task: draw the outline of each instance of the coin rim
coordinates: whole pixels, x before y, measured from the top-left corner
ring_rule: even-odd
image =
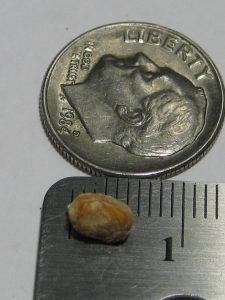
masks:
[[[48,137],[54,146],[62,156],[79,169],[91,175],[98,176],[105,175],[126,177],[153,178],[166,178],[174,176],[182,172],[191,167],[207,154],[214,144],[222,127],[225,113],[224,106],[224,86],[222,78],[215,64],[206,52],[198,45],[188,37],[175,30],[156,24],[145,22],[118,22],[96,27],[87,31],[69,42],[66,46],[62,48],[52,61],[45,74],[42,85],[39,102],[39,108],[42,124]],[[101,167],[91,163],[78,155],[73,153],[60,137],[55,134],[55,130],[51,124],[47,106],[47,89],[50,77],[51,77],[52,71],[60,58],[71,45],[90,32],[114,26],[122,26],[120,25],[153,26],[160,30],[161,29],[179,36],[197,48],[198,50],[211,65],[216,73],[221,90],[222,105],[221,106],[221,113],[214,130],[203,146],[196,151],[193,155],[172,166],[158,171],[140,172],[124,172],[116,171]]]

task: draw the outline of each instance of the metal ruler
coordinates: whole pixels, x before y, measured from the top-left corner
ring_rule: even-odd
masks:
[[[74,177],[61,180],[50,188],[46,195],[42,212],[40,238],[34,300],[72,300],[76,299],[123,300],[129,299],[148,300],[174,299],[178,300],[191,299],[225,300],[225,184],[213,184],[167,181],[158,181],[117,178]],[[98,192],[112,195],[128,203],[135,215],[135,222],[129,238],[123,243],[116,245],[106,245],[78,236],[71,228],[66,217],[66,209],[71,200],[81,192]]]

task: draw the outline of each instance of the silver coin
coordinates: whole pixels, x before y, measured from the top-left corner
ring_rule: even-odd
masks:
[[[161,26],[145,23],[122,23],[104,26],[90,31],[75,39],[60,52],[50,66],[43,83],[40,102],[40,111],[44,127],[50,139],[59,151],[65,157],[72,163],[85,171],[94,175],[105,174],[119,176],[150,177],[166,177],[174,175],[196,163],[210,148],[222,125],[224,117],[224,87],[220,76],[214,64],[204,51],[188,38],[177,32]]]

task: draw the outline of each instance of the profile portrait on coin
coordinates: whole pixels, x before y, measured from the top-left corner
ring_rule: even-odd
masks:
[[[143,53],[138,53],[131,57],[118,57],[110,55],[103,55],[93,67],[87,77],[83,82],[72,85],[60,85],[69,103],[76,112],[87,132],[92,140],[97,143],[111,142],[122,147],[131,153],[136,155],[149,157],[154,156],[167,156],[176,153],[188,145],[192,144],[203,128],[205,119],[207,100],[203,89],[194,85],[191,81],[168,67],[160,67]]]

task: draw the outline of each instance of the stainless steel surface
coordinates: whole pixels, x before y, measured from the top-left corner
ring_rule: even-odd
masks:
[[[119,300],[132,299],[152,300],[171,299],[194,299],[223,300],[225,296],[225,230],[225,184],[213,184],[165,181],[152,181],[145,179],[136,179],[92,178],[69,178],[61,180],[51,187],[46,195],[43,207],[35,293],[34,300],[49,300],[96,299],[103,300],[115,299]],[[83,191],[98,192],[106,193],[117,197],[129,204],[135,215],[134,229],[126,242],[113,246],[103,244],[82,238],[72,231],[67,221],[66,209],[72,198]]]
[[[101,27],[88,32],[74,40],[62,50],[52,63],[46,75],[43,85],[40,102],[41,117],[46,131],[51,140],[58,150],[71,162],[88,173],[98,175],[102,173],[113,175],[136,177],[166,177],[171,176],[189,167],[199,160],[211,147],[222,125],[224,117],[224,90],[221,78],[216,68],[211,60],[199,46],[181,34],[167,28],[147,23],[120,23]]]

